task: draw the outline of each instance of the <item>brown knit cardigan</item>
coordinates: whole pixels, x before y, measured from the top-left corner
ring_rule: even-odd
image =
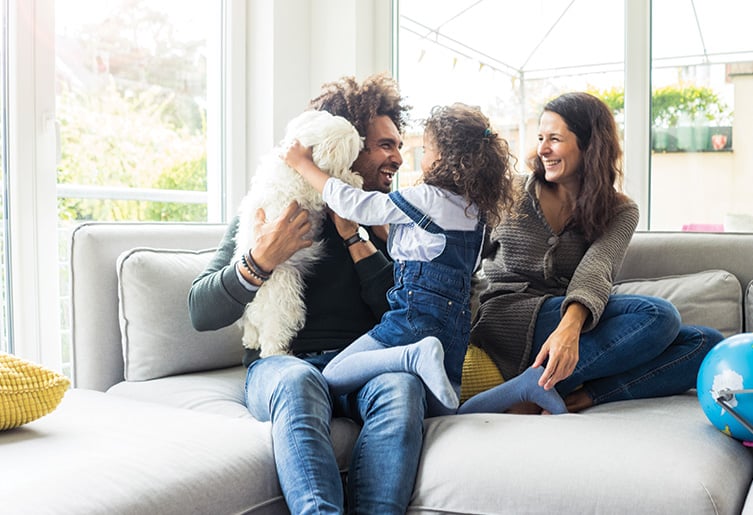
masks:
[[[485,350],[496,364],[505,379],[510,379],[525,370],[532,363],[531,350],[537,316],[542,303],[551,296],[565,296],[561,313],[573,302],[578,302],[587,308],[590,313],[583,330],[591,330],[598,322],[610,295],[614,277],[622,263],[628,245],[638,223],[639,209],[633,201],[624,202],[618,209],[604,234],[589,245],[581,233],[568,225],[558,234],[554,233],[542,213],[535,190],[536,182],[531,175],[522,175],[515,180],[520,196],[513,215],[492,231],[483,266],[483,272],[489,284],[480,297],[480,306],[472,328],[471,342]]]

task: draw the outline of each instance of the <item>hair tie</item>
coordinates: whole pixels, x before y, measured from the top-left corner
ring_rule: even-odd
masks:
[[[492,136],[492,131],[490,128],[486,128],[484,131],[483,136],[484,138],[488,138],[488,137]]]

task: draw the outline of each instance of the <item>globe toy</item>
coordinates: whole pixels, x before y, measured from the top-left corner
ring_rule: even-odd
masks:
[[[710,422],[718,429],[728,435],[743,441],[753,441],[753,333],[742,333],[724,339],[711,349],[701,364],[697,379],[697,393],[700,404]]]

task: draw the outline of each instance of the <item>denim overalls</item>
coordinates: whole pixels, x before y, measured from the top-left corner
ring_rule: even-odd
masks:
[[[444,363],[448,377],[453,384],[460,385],[463,363],[469,338],[470,326],[470,293],[471,279],[482,242],[484,227],[480,220],[474,231],[445,231],[403,197],[397,190],[389,194],[392,201],[421,228],[435,234],[445,234],[446,244],[442,253],[430,262],[408,261],[394,263],[394,286],[386,293],[390,309],[368,334],[387,347],[412,344],[427,336],[436,336],[442,343],[445,354]]]

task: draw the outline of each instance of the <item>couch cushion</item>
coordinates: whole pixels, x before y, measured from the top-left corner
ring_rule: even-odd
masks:
[[[235,324],[216,331],[199,332],[193,329],[188,312],[187,299],[192,281],[206,266],[215,250],[196,251],[161,249],[137,248],[120,254],[117,262],[119,306],[119,316],[122,338],[125,378],[130,381],[142,381],[176,374],[229,367],[241,363],[243,351],[240,328]]]
[[[685,324],[702,325],[717,328],[725,337],[741,332],[743,328],[742,313],[742,293],[739,281],[733,274],[722,270],[709,270],[691,274],[669,276],[651,279],[635,279],[617,283],[613,288],[613,293],[622,294],[635,294],[655,296],[668,300],[676,306]]]
[[[577,414],[534,416],[503,414],[480,414],[438,417],[426,421],[423,451],[409,513],[499,514],[503,513],[706,514],[740,514],[753,474],[753,455],[741,443],[720,432],[709,423],[699,405],[694,391],[679,396],[608,403]]]
[[[0,431],[20,426],[48,414],[58,406],[70,384],[69,379],[51,370],[9,354],[0,353]]]
[[[125,397],[135,400],[144,401],[236,418],[253,418],[245,405],[244,391],[246,370],[242,365],[231,368],[179,375],[146,381],[124,381],[113,386],[108,391],[108,395]],[[338,465],[343,471],[348,469],[354,443],[359,433],[360,428],[352,419],[337,417],[332,420],[330,429],[331,437]]]
[[[251,513],[260,514],[287,514],[288,510],[281,494],[275,471],[269,425],[250,419],[231,418],[130,400],[96,391],[73,389],[68,392],[59,407],[49,415],[18,428],[0,433],[3,474],[0,483],[1,512],[5,515],[38,514],[158,514],[162,515]]]
[[[241,365],[229,368],[170,376],[144,381],[122,381],[108,389],[107,393],[132,399],[199,411],[235,418],[253,418],[245,405],[244,391],[246,368]]]

